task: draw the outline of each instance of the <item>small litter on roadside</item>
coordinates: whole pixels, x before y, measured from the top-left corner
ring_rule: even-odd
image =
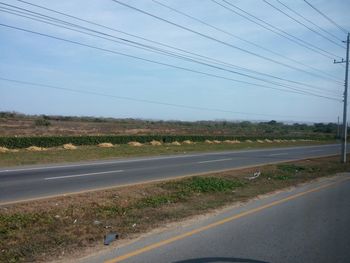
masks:
[[[101,221],[97,220],[96,220],[92,223],[95,225],[100,225],[101,223]]]
[[[246,177],[246,179],[251,180],[253,180],[257,178],[262,174],[260,173],[262,172],[258,171],[254,173],[253,176],[250,177]]]
[[[112,232],[108,233],[108,234],[104,236],[104,245],[109,245],[109,244],[117,239],[118,239],[119,235],[115,232]]]

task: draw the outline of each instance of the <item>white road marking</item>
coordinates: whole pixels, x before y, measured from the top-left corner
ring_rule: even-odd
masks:
[[[218,162],[232,160],[232,158],[228,158],[224,159],[218,159],[205,161],[197,162],[198,164],[209,163],[214,162]]]
[[[104,174],[113,173],[117,173],[124,172],[124,170],[112,170],[114,171],[97,172],[93,173],[89,173],[73,175],[60,176],[56,177],[52,177],[44,178],[44,180],[51,180],[62,179],[69,178],[80,177],[94,175]]]
[[[277,153],[268,155],[269,156],[275,156],[288,155],[288,153]]]

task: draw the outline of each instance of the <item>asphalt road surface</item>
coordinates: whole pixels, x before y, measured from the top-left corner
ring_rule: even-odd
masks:
[[[340,152],[340,146],[336,144],[327,145],[250,150],[220,152],[210,153],[188,154],[168,156],[105,161],[59,165],[45,166],[20,167],[0,170],[0,204],[50,196],[67,194],[69,193],[122,185],[140,183],[155,180],[164,179],[187,175],[262,164],[336,154]]]
[[[92,263],[99,262],[114,263],[119,262],[132,263],[141,262],[146,263],[150,262],[197,263],[228,262],[267,263],[308,263],[312,262],[323,263],[341,263],[350,262],[350,172],[333,178],[328,178],[257,200],[252,201],[240,206],[226,209],[221,212],[211,216],[193,220],[187,224],[183,222],[168,229],[141,238],[123,246],[119,246],[116,240],[113,249],[83,259],[79,262]]]

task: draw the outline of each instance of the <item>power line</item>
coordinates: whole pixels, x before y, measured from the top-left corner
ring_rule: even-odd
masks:
[[[193,106],[181,104],[176,104],[153,100],[140,99],[132,97],[122,96],[117,96],[112,94],[108,94],[99,92],[85,90],[77,89],[73,89],[64,87],[32,82],[13,79],[8,78],[0,77],[0,80],[24,85],[31,86],[46,88],[77,93],[98,96],[106,97],[115,99],[139,102],[143,103],[152,104],[182,108],[194,110],[206,111],[236,114],[249,115],[263,116],[291,118],[305,118],[305,116],[287,116],[271,114],[256,113],[235,111],[221,109],[205,107]],[[306,117],[309,118],[315,118],[313,117]]]
[[[83,43],[54,36],[34,31],[13,26],[0,23],[0,27],[1,26],[20,31],[34,34],[54,39],[85,47],[97,50],[119,55],[127,57],[160,65],[178,69],[206,76],[232,81],[238,83],[246,84],[254,86],[286,92],[314,96],[330,100],[336,101],[340,101],[338,98],[330,97],[299,90],[298,91],[288,90],[268,86],[260,84],[243,81],[222,76],[193,69],[178,66],[153,60],[140,57],[132,55],[119,52],[112,50],[91,45]]]
[[[243,52],[260,58],[289,68],[293,69],[297,71],[315,75],[315,74],[287,64],[275,60],[258,54],[254,52],[239,47],[218,39],[202,33],[189,28],[178,24],[171,21],[145,11],[117,0],[111,0],[114,2],[139,12],[152,17],[161,21],[165,22],[174,26],[195,34],[196,34],[207,39],[211,40],[226,46],[239,50]]]
[[[293,13],[300,17],[311,24],[318,28],[320,30],[328,34],[332,37],[340,41],[344,41],[343,40],[334,34],[327,30],[326,30],[309,19],[293,9],[281,1],[279,0],[275,0],[278,2]]]
[[[319,70],[311,66],[296,60],[292,58],[287,57],[282,54],[272,50],[264,47],[260,45],[233,34],[216,26],[215,26],[195,17],[188,14],[156,0],[151,0],[155,3],[171,10],[186,17],[205,25],[218,31],[230,36],[238,39],[242,41],[250,44],[261,49],[278,56],[291,61],[298,64],[311,69],[319,72],[329,74],[327,73]]]
[[[311,31],[327,40],[332,43],[340,47],[345,49],[345,47],[341,45],[337,42],[334,41],[326,36],[325,36],[312,28],[301,22],[288,14],[279,8],[269,2],[270,1],[265,0],[261,0],[264,2],[268,5],[272,7],[273,8],[291,19],[297,23],[303,26]]]
[[[70,18],[96,26],[116,32],[120,33],[155,44],[165,47],[169,48],[199,57],[202,59],[208,59],[212,62],[218,63],[236,69],[241,70],[252,73],[270,77],[285,81],[295,83],[293,84],[298,84],[311,87],[311,86],[316,87],[310,84],[302,83],[296,81],[288,80],[284,78],[277,77],[269,74],[263,73],[242,67],[225,62],[196,53],[192,52],[176,47],[156,41],[152,40],[129,33],[124,31],[118,30],[114,28],[81,18],[65,13],[42,6],[30,3],[23,0],[16,0],[19,2],[29,5],[64,16]],[[342,84],[342,82],[337,80],[331,75],[324,71],[322,71],[306,64],[296,61],[295,62],[303,65],[304,66],[319,72],[323,75],[318,75],[317,76],[327,80],[331,79],[336,81],[337,83]],[[28,11],[45,17],[49,17],[48,16],[35,12],[25,9],[10,5],[6,4],[7,6],[11,6],[19,9]],[[66,24],[67,22],[61,20],[56,18],[50,18],[62,22]],[[324,75],[325,74],[331,77],[329,78],[324,76]]]
[[[197,59],[190,58],[175,54],[172,52],[165,51],[160,49],[137,43],[133,41],[129,41],[126,43],[119,41],[114,40],[85,32],[83,31],[70,28],[43,20],[30,17],[23,15],[18,16],[31,19],[48,24],[56,26],[77,32],[100,38],[121,44],[125,44],[133,47],[140,48],[145,50],[150,51],[177,58],[207,66],[217,69],[225,71],[242,76],[246,77],[265,82],[271,84],[299,91],[299,90],[292,86],[266,80],[242,73],[236,71],[228,70],[224,68],[216,66],[196,60]],[[105,35],[109,36],[114,37],[114,36],[97,31],[88,29],[91,31],[99,33]],[[74,24],[68,23],[80,28],[86,28]],[[18,14],[10,12],[6,10],[5,12],[13,14],[18,15]],[[121,38],[115,37],[117,40]],[[0,11],[4,11],[1,8]],[[328,91],[327,89],[323,91]],[[329,91],[332,92],[334,91]]]
[[[211,1],[224,8],[260,26],[267,30],[272,32],[282,37],[287,39],[292,42],[298,45],[313,51],[325,57],[332,59],[334,59],[334,57],[341,58],[341,57],[337,55],[325,50],[305,41],[304,40],[289,33],[284,30],[277,27],[267,22],[248,12],[225,0],[221,0],[230,6],[237,9],[246,14],[246,15],[244,15],[236,11],[229,7],[222,4],[215,0],[211,0]],[[263,23],[263,24],[260,23],[250,18],[251,16],[252,17],[257,20]],[[250,16],[250,17],[245,16],[247,15]]]
[[[307,4],[313,9],[321,15],[330,22],[343,32],[346,33],[348,33],[348,30],[347,30],[343,27],[338,24],[333,20],[327,16],[327,15],[322,12],[309,2],[306,0],[303,1]]]

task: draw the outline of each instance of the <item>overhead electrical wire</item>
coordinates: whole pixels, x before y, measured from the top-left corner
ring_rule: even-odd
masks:
[[[121,100],[133,101],[143,103],[154,104],[158,105],[175,107],[180,108],[195,110],[217,112],[228,113],[232,114],[251,115],[262,116],[292,118],[313,118],[315,117],[299,116],[295,116],[289,115],[291,116],[271,114],[258,113],[246,112],[234,111],[222,109],[206,107],[192,106],[183,104],[179,104],[164,102],[156,100],[138,99],[138,98],[123,96],[118,96],[113,94],[109,94],[93,91],[82,89],[75,89],[58,86],[45,84],[26,81],[15,79],[6,78],[0,76],[0,80],[13,83],[30,86],[46,88],[77,93],[82,94],[86,94],[90,95],[99,96]]]
[[[121,44],[124,44],[149,51],[160,53],[160,54],[170,56],[192,62],[211,67],[217,69],[225,71],[242,76],[246,77],[265,82],[271,84],[279,86],[288,88],[295,89],[295,87],[280,83],[276,82],[269,81],[265,79],[259,78],[249,75],[242,73],[236,71],[228,70],[224,68],[205,63],[202,62],[190,57],[184,57],[180,55],[160,49],[132,41],[129,41],[126,43],[117,40],[113,40],[108,38],[78,30],[70,28],[50,22],[43,20],[13,13],[13,14],[32,19],[36,21],[44,22],[44,23],[56,26],[81,33],[100,38]],[[95,32],[118,39],[122,39],[117,37],[94,30],[89,30]],[[88,28],[82,27],[74,24],[68,23],[77,27],[86,29]],[[12,14],[9,10],[5,10],[5,12]],[[334,92],[335,91],[325,90],[324,91]],[[0,7],[0,11],[4,11],[1,8],[3,7]]]
[[[341,58],[341,56],[332,53],[316,46],[308,42],[307,42],[300,38],[289,33],[284,30],[277,27],[267,22],[248,12],[225,0],[221,0],[225,3],[230,6],[229,7],[219,2],[216,0],[210,0],[214,3],[252,22],[267,30],[276,34],[298,45],[308,49],[330,59],[334,60],[334,57]],[[230,7],[234,8],[240,10],[240,11],[245,14],[242,14],[231,8]],[[255,21],[257,20],[261,22],[259,22]]]
[[[1,23],[0,22],[0,26],[5,27],[19,31],[25,32],[53,39],[58,40],[77,45],[89,48],[114,54],[136,59],[139,60],[165,66],[174,68],[190,72],[212,77],[220,79],[224,79],[238,83],[246,84],[254,86],[277,90],[285,92],[314,96],[330,100],[337,101],[341,101],[340,99],[304,91],[296,90],[295,91],[291,90],[287,90],[278,88],[250,82],[235,79],[206,72],[201,71],[184,67],[174,65],[149,59],[112,50],[91,45],[55,36],[26,29]]]
[[[134,35],[128,34],[124,32],[99,24],[89,21],[73,16],[40,6],[34,5],[40,8],[72,18],[77,19],[75,20],[86,22],[90,24],[97,25],[100,27],[109,29],[121,33],[119,32],[153,43],[158,44],[162,46],[181,51],[182,52],[193,55],[200,58],[202,60],[213,63],[232,68],[239,70],[245,71],[251,73],[269,77],[280,80],[292,83],[299,85],[306,86],[314,89],[318,89],[331,92],[334,92],[334,90],[326,90],[321,88],[314,85],[287,79],[249,69],[235,65],[202,55],[182,49],[178,48],[155,41],[154,41]],[[59,19],[55,18],[36,12],[11,5],[5,4],[0,2],[1,4],[19,9],[29,13],[21,12],[17,10],[15,11],[22,14],[26,14],[30,13],[31,15],[36,17],[48,19],[51,21],[62,23],[66,25],[72,26],[98,33],[115,38],[119,40],[126,41],[128,44],[137,42],[127,40],[123,38],[113,36],[109,34],[104,33],[94,30]],[[166,52],[168,55],[177,56],[177,58],[184,55],[178,53],[174,55],[176,53],[162,50],[162,52]],[[8,11],[14,11],[11,9],[1,7]],[[158,53],[160,48],[155,48]],[[194,57],[188,56],[192,59]],[[19,0],[17,1],[24,2]],[[147,46],[147,48],[151,46]]]
[[[120,30],[118,30],[109,26],[104,25],[91,21],[84,19],[65,13],[55,10],[42,6],[38,5],[22,0],[16,0],[16,1],[48,11],[84,22],[93,25],[106,29],[140,39],[148,42],[170,48],[193,55],[201,57],[201,58],[210,59],[216,62],[224,63],[227,67],[227,65],[233,66],[237,69],[244,70],[253,73],[268,76],[272,76],[268,74],[259,72],[242,67],[237,66],[230,63],[220,61],[216,59],[211,58],[191,52],[172,46],[156,41],[152,40],[142,37]],[[319,72],[324,75],[317,75],[318,77],[329,80],[331,79],[335,81],[340,84],[343,84],[343,82],[338,80],[333,76],[326,72],[314,68],[308,65],[308,67]],[[283,80],[289,81],[288,80],[281,78],[278,79]],[[329,78],[323,76],[328,74]],[[10,7],[11,5],[6,4]],[[307,85],[306,83],[302,85]],[[27,9],[22,9],[25,10]]]
[[[320,30],[334,38],[340,41],[344,41],[343,40],[328,30],[327,30],[313,22],[313,21],[309,19],[303,15],[296,11],[286,4],[279,0],[275,0],[282,5],[287,9],[291,11],[293,13],[300,17],[309,23],[316,27]]]
[[[340,30],[345,33],[347,33],[350,31],[341,26],[332,19],[318,9],[316,7],[306,0],[303,1],[313,9],[327,20],[334,25]]]
[[[305,24],[291,16],[290,15],[268,1],[266,0],[261,0],[265,3],[274,9],[278,11],[294,21],[299,24],[303,26],[314,33],[322,37],[332,43],[336,45],[341,48],[345,49],[345,46],[344,46],[322,34]]]
[[[179,14],[186,17],[205,25],[218,31],[225,34],[238,39],[244,42],[259,48],[270,53],[291,61],[298,64],[308,68],[314,70],[323,74],[325,73],[327,74],[329,73],[320,70],[312,66],[308,65],[304,63],[288,57],[280,53],[267,48],[253,42],[245,39],[229,32],[218,27],[208,23],[201,19],[195,17],[177,9],[173,7],[156,0],[151,0],[155,3]]]
[[[197,31],[182,25],[176,23],[156,15],[152,14],[148,12],[138,8],[122,2],[117,0],[110,0],[121,5],[129,8],[144,14],[152,17],[161,21],[165,22],[174,26],[193,33],[198,35],[202,37],[216,42],[231,48],[236,49],[243,52],[260,58],[264,60],[278,64],[288,68],[293,69],[300,72],[309,72],[306,74],[311,74],[315,75],[314,73],[303,70],[299,68],[295,67],[265,56],[256,53],[239,47],[218,39]]]

